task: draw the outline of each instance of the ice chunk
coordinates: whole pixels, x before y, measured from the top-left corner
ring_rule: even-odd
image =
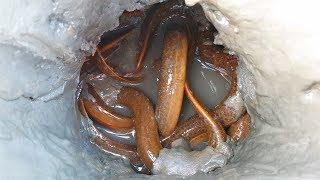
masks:
[[[200,151],[188,151],[184,144],[183,140],[179,139],[174,142],[172,149],[167,149],[165,148],[161,150],[159,156],[154,163],[153,173],[158,174],[176,175],[187,176],[193,175],[199,172],[207,173],[225,165],[230,157],[232,156],[232,151],[227,143],[222,143],[215,149],[210,146],[208,146],[204,149]]]

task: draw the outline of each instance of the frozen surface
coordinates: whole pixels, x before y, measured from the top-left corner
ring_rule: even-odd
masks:
[[[180,139],[173,142],[172,149],[162,149],[160,152],[159,158],[155,161],[153,169],[153,173],[156,174],[179,175],[184,176],[190,176],[200,172],[205,173],[211,172],[217,168],[223,167],[228,161],[228,160],[232,155],[232,151],[227,143],[222,143],[215,149],[210,146],[208,146],[204,149],[200,151],[190,151],[187,147],[183,146],[184,142]]]
[[[112,176],[125,177],[132,175],[132,171],[122,165],[120,160],[102,156],[89,145],[80,143],[79,126],[73,104],[79,68],[84,54],[92,52],[100,34],[105,30],[111,29],[117,26],[117,18],[124,9],[139,8],[154,1],[146,2],[147,0],[114,1],[108,0],[1,0],[0,13],[0,157],[0,179],[92,179]],[[234,157],[229,164],[211,175],[229,178],[253,178],[258,175],[270,178],[274,176],[287,177],[314,178],[320,176],[319,131],[320,83],[320,55],[318,51],[320,24],[317,18],[319,2],[315,0],[304,1],[278,0],[262,1],[248,0],[244,1],[234,0],[204,0],[200,2],[209,18],[220,32],[217,43],[222,43],[238,53],[241,59],[239,71],[239,79],[241,94],[254,120],[256,129],[248,143],[237,145],[234,150]],[[190,5],[200,0],[186,0]],[[161,175],[154,178],[165,177]],[[202,174],[197,178],[203,178]]]
[[[320,40],[318,14],[319,1],[300,1],[282,0],[259,1],[251,0],[244,1],[234,0],[186,0],[189,5],[199,2],[203,7],[207,17],[215,26],[219,32],[216,43],[221,43],[238,53],[241,60],[238,72],[238,77],[240,92],[251,115],[254,119],[256,129],[252,138],[243,146],[239,146],[232,164],[224,168],[224,174],[232,174],[236,176],[246,176],[263,175],[267,177],[274,176],[309,178],[319,177],[320,165],[319,142],[320,88],[319,84],[320,66],[320,55],[318,51],[318,41]]]
[[[1,0],[0,13],[0,124],[0,179],[89,179],[106,175],[115,174],[109,169],[118,169],[120,173],[132,172],[123,167],[117,167],[118,161],[106,166],[103,157],[99,159],[79,148],[85,146],[79,138],[79,128],[74,107],[75,92],[79,70],[85,53],[90,53],[93,49],[103,31],[111,29],[118,25],[117,17],[126,9],[131,10],[153,2],[138,1],[82,0]]]

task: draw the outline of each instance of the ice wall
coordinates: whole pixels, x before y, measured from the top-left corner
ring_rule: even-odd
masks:
[[[114,174],[109,169],[117,169],[125,175],[131,173],[116,165],[117,161],[110,161],[97,172],[97,166],[88,164],[88,155],[80,149],[81,143],[78,132],[79,127],[73,105],[77,75],[84,53],[92,51],[101,33],[116,26],[121,10],[139,8],[151,2],[130,0],[129,1],[93,0],[1,0],[0,13],[0,157],[0,179],[61,179],[92,179]],[[320,125],[318,120],[320,100],[319,85],[319,67],[320,59],[317,43],[320,38],[319,32],[320,24],[318,20],[318,2],[314,0],[305,1],[273,0],[268,1],[240,0],[204,0],[200,2],[209,18],[220,32],[218,42],[222,43],[239,53],[241,60],[239,71],[240,89],[251,114],[255,121],[256,130],[253,137],[245,144],[236,147],[235,157],[230,164],[216,172],[215,176],[230,178],[264,176],[269,178],[273,176],[315,178],[320,173],[318,129]],[[187,0],[190,5],[199,0]],[[97,163],[103,160],[96,158]],[[197,178],[204,178],[200,174]]]
[[[86,0],[1,0],[0,11],[0,121],[0,179],[84,179],[93,178],[100,175],[93,166],[88,166],[85,154],[80,148],[82,144],[79,140],[79,124],[76,120],[74,105],[74,98],[79,69],[85,53],[90,53],[97,42],[102,32],[116,27],[118,22],[117,18],[125,9],[132,10],[153,2],[144,0],[136,1]]]
[[[185,0],[190,5],[199,2],[202,6],[208,18],[215,26],[220,31],[215,43],[221,43],[238,53],[241,60],[238,71],[239,88],[251,115],[254,119],[256,129],[254,135],[246,145],[238,147],[232,164],[224,169],[224,174],[230,174],[242,176],[262,175],[269,176],[290,176],[303,178],[310,177],[319,177],[320,167],[319,141],[320,113],[319,109],[320,105],[320,55],[318,51],[318,43],[320,39],[320,22],[318,21],[319,1],[312,0],[308,1],[285,0],[281,1],[275,0],[262,1],[248,0]]]

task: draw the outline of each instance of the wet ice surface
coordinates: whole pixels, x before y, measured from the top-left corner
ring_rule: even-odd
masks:
[[[227,47],[233,49],[239,55],[238,80],[238,87],[255,127],[250,139],[243,145],[237,147],[234,160],[222,171],[221,176],[229,175],[235,179],[244,178],[259,179],[319,179],[320,165],[320,159],[319,150],[319,129],[320,125],[319,116],[320,98],[318,82],[319,78],[320,55],[317,51],[320,37],[319,31],[320,24],[316,15],[319,5],[319,1],[310,1],[303,3],[296,1],[285,0],[280,3],[276,0],[267,1],[209,0],[205,1],[199,0],[185,0],[190,4],[199,2],[203,7],[207,17],[215,26],[219,32],[217,42],[222,43]],[[294,15],[299,11],[299,16]]]
[[[51,61],[64,62],[56,67],[60,69],[67,69],[61,75],[62,79],[61,84],[57,83],[58,89],[52,91],[53,81],[33,87],[28,90],[15,86],[17,77],[28,76],[36,72],[46,74],[49,70],[29,68],[34,64],[27,61],[18,61],[12,57],[0,59],[2,68],[6,70],[7,65],[17,63],[16,68],[11,72],[0,79],[2,85],[13,87],[2,89],[0,103],[0,167],[2,179],[66,179],[96,179],[108,178],[116,176],[120,178],[150,178],[150,176],[133,175],[129,167],[123,166],[123,161],[106,155],[88,144],[84,145],[85,152],[79,149],[79,140],[77,130],[78,121],[72,104],[74,100],[74,91],[77,80],[73,75],[81,65],[79,49],[89,50],[97,44],[95,39],[102,30],[114,28],[117,24],[117,17],[123,9],[130,9],[143,6],[147,0],[137,1],[86,0],[76,1],[56,0],[52,1],[26,0],[2,1],[0,8],[0,41],[9,46],[13,45],[15,49],[26,48],[25,52],[43,57],[44,67],[49,66]],[[261,61],[271,65],[271,69],[276,69],[278,63],[285,63],[290,55],[290,50],[281,48],[295,48],[291,57],[298,58],[299,63],[294,64],[313,66],[305,68],[307,73],[301,73],[304,78],[307,74],[319,77],[316,72],[318,67],[311,59],[319,62],[318,54],[319,24],[317,18],[318,1],[310,1],[303,3],[296,1],[239,1],[219,1],[213,0],[201,2],[212,7],[204,9],[209,13],[215,13],[219,17],[224,14],[231,18],[235,24],[243,22],[244,26],[230,31],[226,29],[219,31],[236,46],[232,48],[240,53],[245,47],[252,47],[254,52],[265,52],[257,57],[253,56],[244,49],[249,58],[250,62]],[[289,104],[278,104],[272,108],[285,111],[282,115],[292,115],[298,118],[285,118],[288,125],[298,125],[308,130],[293,129],[286,132],[282,129],[270,127],[275,123],[272,119],[262,119],[256,116],[257,131],[261,131],[248,140],[246,144],[238,146],[233,161],[213,177],[209,178],[237,179],[241,177],[255,179],[259,176],[266,179],[285,178],[317,179],[320,175],[318,128],[318,107],[312,101],[305,104],[298,102],[304,108],[294,109],[294,113],[287,113],[288,107],[293,102],[285,101]],[[253,94],[257,91],[248,84],[253,83],[256,76],[242,76],[239,83],[243,90]],[[293,80],[273,78],[281,80],[266,82],[265,87],[273,88],[280,84],[287,85],[297,80],[297,76],[291,76]],[[34,97],[43,93],[53,95],[45,100],[17,97],[17,92],[28,92],[33,91],[25,96]],[[234,32],[240,37],[245,37],[246,33],[250,34],[248,44],[239,47],[239,41],[227,33]],[[280,54],[287,53],[285,57],[272,58],[272,51],[276,51]],[[276,49],[276,44],[272,44],[273,40],[278,40],[281,47]],[[17,86],[28,82],[27,78],[23,81],[19,80]],[[272,23],[271,28],[265,28],[266,21]],[[194,179],[208,178],[198,174]],[[287,96],[287,88],[278,92],[282,92]],[[164,175],[155,177],[165,179],[169,178]],[[275,27],[274,34],[267,33]],[[294,72],[300,72],[299,67],[295,67]],[[264,10],[268,11],[269,16],[265,16]],[[56,74],[46,75],[48,79]],[[255,113],[256,108],[252,107],[251,112]],[[239,72],[249,72],[249,68]],[[311,95],[317,91],[312,88]],[[288,88],[292,90],[305,88]],[[5,50],[0,53],[11,53]],[[266,88],[267,93],[273,90]],[[285,17],[293,17],[288,21]],[[11,102],[6,99],[16,99]],[[262,98],[260,104],[266,101]],[[280,100],[277,96],[270,96]],[[271,117],[279,113],[272,113]],[[214,3],[219,5],[213,8]],[[300,121],[295,124],[293,120]],[[295,16],[298,11],[300,16]],[[67,84],[72,84],[70,89]],[[220,43],[224,39],[220,37]],[[251,67],[244,64],[243,67]],[[297,96],[291,96],[296,100]],[[217,8],[221,10],[220,14]]]
[[[82,62],[83,55],[91,52],[98,42],[98,38],[103,31],[111,29],[118,25],[118,16],[126,9],[141,8],[145,5],[152,2],[143,0],[138,2],[132,1],[123,2],[108,0],[22,0],[12,0],[8,1],[1,1],[0,14],[0,102],[0,179],[94,179],[105,175],[101,175],[106,171],[111,175],[113,169],[118,169],[120,173],[128,172],[128,168],[124,171],[117,166],[118,162],[104,164],[103,168],[97,164],[102,164],[101,159],[107,160],[102,155],[90,163],[91,154],[97,154],[98,150],[85,153],[81,147],[84,140],[79,138],[79,123],[74,104],[76,86],[78,82],[78,75]]]
[[[179,175],[184,176],[190,176],[200,172],[207,173],[224,166],[232,155],[232,151],[227,143],[221,143],[217,148],[213,148],[210,146],[208,146],[204,149],[200,151],[188,151],[186,147],[183,145],[184,141],[180,139],[173,142],[173,149],[162,149],[159,156],[154,163],[153,172],[155,174]]]
[[[18,98],[22,96],[26,98],[34,99],[38,98],[47,94],[47,88],[53,91],[59,87],[64,80],[61,78],[64,73],[64,69],[59,68],[59,63],[53,61],[45,62],[43,58],[40,56],[27,52],[26,53],[27,49],[22,47],[18,48],[12,45],[0,44],[0,80],[2,84],[0,88],[0,96],[5,99],[10,100]],[[25,75],[18,76],[14,76],[18,69]],[[15,83],[10,82],[14,81]]]

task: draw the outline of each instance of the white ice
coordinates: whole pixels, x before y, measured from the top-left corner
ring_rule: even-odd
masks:
[[[123,166],[121,160],[106,158],[90,149],[80,138],[79,127],[73,103],[79,69],[85,53],[92,52],[102,32],[116,27],[118,17],[124,9],[132,10],[153,2],[145,0],[115,1],[105,0],[1,0],[0,13],[0,172],[0,179],[91,179],[121,175],[126,178],[134,172]],[[254,120],[256,130],[248,142],[234,147],[234,159],[211,176],[235,178],[278,177],[314,178],[320,175],[319,146],[320,84],[320,55],[318,49],[320,24],[318,12],[319,2],[315,0],[300,1],[296,0],[270,1],[240,0],[202,0],[200,2],[208,17],[220,32],[216,42],[222,43],[237,53],[241,59],[239,74],[240,92]],[[188,4],[194,4],[200,0],[187,0]]]

